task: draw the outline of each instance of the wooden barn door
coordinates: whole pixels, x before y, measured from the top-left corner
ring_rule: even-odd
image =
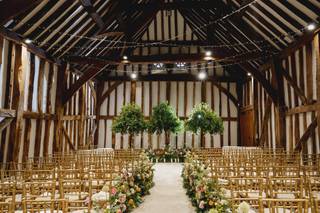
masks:
[[[253,106],[251,105],[242,109],[240,115],[240,122],[241,140],[241,145],[244,146],[254,146],[254,127],[254,115]]]

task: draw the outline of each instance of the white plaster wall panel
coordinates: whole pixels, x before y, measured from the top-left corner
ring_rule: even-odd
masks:
[[[205,92],[206,102],[209,106],[210,107],[212,108],[212,97],[213,99],[212,95],[213,91],[212,90],[212,86],[211,82],[206,82],[206,84],[205,88],[206,88]]]
[[[141,148],[140,144],[141,146],[141,134],[137,135],[134,137],[134,148],[139,149]]]
[[[237,146],[238,144],[238,123],[236,122],[230,122],[230,126],[231,134],[230,133],[231,139],[231,146]]]
[[[46,127],[45,122],[45,120],[40,121],[42,122],[42,127],[40,131],[41,131],[40,145],[40,149],[39,156],[42,157],[43,157],[44,143],[45,137],[44,139],[45,131],[45,125]],[[36,130],[39,131],[39,130],[40,129]],[[22,135],[24,135],[23,133]]]
[[[135,101],[138,106],[142,107],[142,86],[141,82],[137,82],[136,85],[136,99]]]
[[[177,111],[177,86],[178,86],[177,82],[170,82],[170,97],[169,104],[172,106],[175,111],[176,113]]]
[[[105,120],[99,120],[99,130],[98,135],[99,133],[98,140],[98,146],[99,148],[103,148],[104,147],[105,137]]]
[[[218,115],[220,114],[220,110],[219,107],[220,103],[219,101],[220,97],[220,93],[217,87],[214,87],[213,96],[214,94],[214,110],[217,114]]]
[[[313,99],[316,100],[317,100],[317,68],[317,57],[316,59],[317,54],[320,50],[319,49],[319,42],[316,42],[316,39],[319,39],[319,36],[316,36],[314,40],[314,42],[312,42],[312,71],[313,79],[312,77],[313,93]],[[318,50],[315,49],[318,47]],[[315,46],[316,44],[317,46],[317,47]],[[318,62],[319,64],[320,62],[320,61]]]
[[[54,121],[49,122],[51,123],[50,127],[48,141],[49,139],[48,150],[48,155],[52,155],[53,153],[53,143],[55,135],[54,134],[54,130],[55,126],[54,125]]]
[[[110,98],[109,105],[109,110],[108,108],[109,112],[109,115],[114,116],[115,114],[115,105],[116,95],[115,90],[113,90],[110,95],[109,98]],[[112,85],[111,83],[110,85]]]
[[[184,88],[185,88],[184,86],[185,82],[178,82],[178,91],[179,89],[178,96],[178,114],[179,116],[183,116],[185,115],[184,108]]]
[[[159,103],[163,102],[167,100],[166,97],[166,82],[161,81],[160,83],[159,81],[160,87],[160,94],[159,101],[160,101]]]
[[[106,135],[106,147],[108,148],[112,148],[112,120],[107,120],[107,126],[106,130],[107,128]]]
[[[221,138],[220,140],[221,136],[219,135],[213,135],[214,147],[215,148],[220,148],[221,146]]]
[[[308,88],[307,77],[307,70],[306,65],[307,67],[306,62],[306,46],[304,46],[303,49],[303,67],[304,83],[304,88],[303,88],[307,97],[308,97],[308,91],[307,86]]]
[[[117,104],[117,116],[120,115],[121,110],[123,105],[123,96],[124,84],[120,84],[117,88],[116,96]]]
[[[131,96],[131,82],[127,82],[125,83],[126,85],[126,89],[125,98],[126,104],[128,104],[132,101],[130,100]]]
[[[36,120],[32,119],[30,119],[31,121],[30,136],[30,141],[28,155],[29,158],[34,156],[34,151],[35,141],[36,125]]]
[[[224,128],[223,137],[223,146],[228,146],[228,125],[229,127],[228,122],[225,122],[224,120],[223,124]]]
[[[192,147],[192,135],[194,135],[190,132],[186,132],[186,139],[185,144],[186,142],[186,147]]]
[[[56,97],[57,81],[57,78],[58,68],[56,64],[54,64],[53,69],[53,80],[51,90],[51,101],[52,113],[55,113],[55,109]]]
[[[194,96],[195,100],[195,105],[199,104],[201,101],[201,85],[202,83],[200,82],[196,82],[195,85],[195,98]],[[206,82],[202,82],[204,83]]]
[[[22,70],[24,70],[25,75],[23,80],[24,82],[24,86],[23,90],[24,94],[24,103],[23,110],[27,111],[28,99],[29,89],[28,91],[29,86],[30,74],[30,54],[24,46],[22,46],[21,60],[22,66]]]
[[[158,105],[158,82],[153,82],[151,83],[152,89],[152,98],[151,96],[152,100],[152,109],[153,107]]]
[[[38,110],[38,98],[37,100],[38,94],[38,88],[39,76],[39,72],[40,60],[36,55],[35,58],[35,72],[34,77],[33,88],[32,105],[32,110],[33,112],[37,112]]]
[[[196,97],[193,96],[193,86],[194,88],[193,82],[187,82],[187,100],[186,115],[189,116],[194,106],[194,100],[192,100]]]
[[[289,126],[290,122],[290,116],[286,116],[286,128],[285,133],[287,137],[286,144],[286,150],[289,151],[291,149],[293,149],[293,147],[290,147],[289,140],[288,141],[290,134],[290,130]]]
[[[149,116],[149,102],[151,97],[150,96],[150,82],[144,82],[144,87],[143,91],[142,91],[144,95],[143,112],[145,116]]]
[[[271,128],[272,136],[272,147],[276,148],[274,147],[276,147],[275,130],[275,109],[273,103],[271,109],[271,126],[272,130]]]

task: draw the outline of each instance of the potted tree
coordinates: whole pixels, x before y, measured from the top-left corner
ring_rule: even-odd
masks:
[[[148,131],[151,133],[155,133],[159,135],[163,133],[165,134],[165,143],[166,147],[168,147],[170,143],[170,133],[176,134],[177,133],[182,129],[183,124],[177,116],[173,108],[167,103],[169,102],[162,102],[157,106],[153,107],[153,111],[152,114],[148,123]]]
[[[146,129],[147,125],[140,107],[133,103],[132,104],[128,104],[122,107],[120,115],[114,120],[112,127],[112,131],[116,133],[127,134],[129,134],[129,148],[133,148],[133,136],[138,134],[142,132]]]
[[[185,127],[187,131],[190,131],[196,134],[200,133],[201,147],[204,147],[204,135],[208,133],[212,135],[213,134],[220,134],[222,133],[224,129],[222,119],[205,103],[200,103],[194,107],[186,122],[185,123]]]

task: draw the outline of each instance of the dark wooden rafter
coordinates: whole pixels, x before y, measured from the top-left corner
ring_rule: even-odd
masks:
[[[61,61],[53,57],[44,50],[31,43],[32,44],[27,44],[21,36],[14,32],[9,30],[2,26],[0,26],[0,33],[3,37],[20,45],[21,45],[25,46],[28,50],[29,51],[33,53],[39,57],[58,64],[61,64]]]
[[[1,9],[0,18],[0,24],[4,24],[6,22],[31,8],[36,7],[34,6],[38,4],[43,0],[3,0],[5,1],[0,1],[0,8],[3,8]]]
[[[68,100],[72,97],[74,93],[80,89],[85,83],[97,75],[103,70],[103,66],[94,67],[84,72],[84,74],[72,85],[70,87],[66,92],[66,94],[63,99],[62,103],[64,104],[68,102]],[[137,31],[139,31],[143,28],[146,27],[146,20],[152,19],[156,14],[156,10],[159,10],[157,9],[149,11],[148,11],[145,16],[139,18],[139,20],[135,22],[135,24],[126,30],[125,35],[128,37],[126,38],[130,38],[135,35],[133,34]]]
[[[282,67],[284,66],[279,66],[280,70],[281,70],[283,75],[289,84],[294,90],[294,91],[298,96],[304,105],[305,104],[308,102],[308,101],[304,93],[297,84],[292,78],[287,70]]]
[[[1,122],[0,120],[0,132],[6,128],[6,127],[10,125],[13,119],[14,118],[6,117],[8,118],[4,118]]]
[[[121,84],[124,82],[118,81],[117,81],[111,85],[106,92],[103,93],[99,99],[97,104],[97,108],[98,106],[99,108],[104,101],[111,93],[113,91]]]
[[[101,30],[102,29],[105,27],[105,24],[101,17],[97,12],[94,7],[91,0],[80,0],[80,1],[82,5],[86,11],[98,26]]]

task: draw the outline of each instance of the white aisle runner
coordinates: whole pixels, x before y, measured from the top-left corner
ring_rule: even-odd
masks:
[[[190,202],[183,187],[182,182],[181,174],[182,170],[182,164],[176,163],[158,163],[153,167],[155,168],[154,179],[155,185],[150,191],[150,195],[146,196],[144,201],[138,208],[133,211],[135,213],[194,213],[195,211]]]

